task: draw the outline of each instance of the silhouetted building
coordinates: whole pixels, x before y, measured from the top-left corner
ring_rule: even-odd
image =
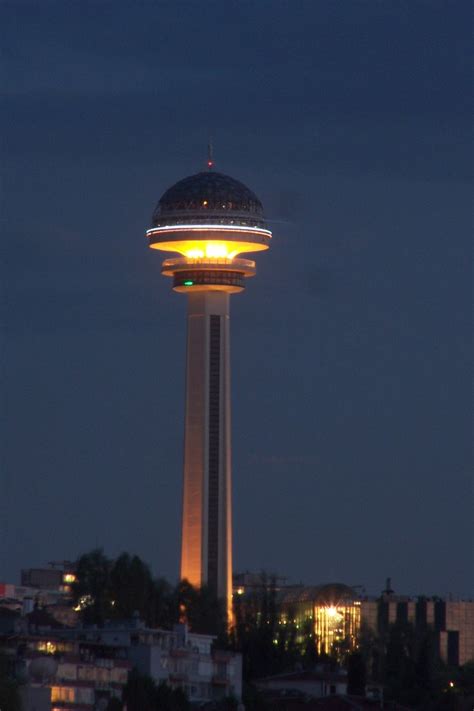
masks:
[[[62,561],[58,562],[51,562],[47,568],[30,568],[21,570],[21,585],[42,590],[59,591],[57,592],[69,593],[71,584],[76,580],[74,563],[69,561]]]
[[[413,598],[405,596],[396,595],[392,593],[376,600],[361,600],[361,619],[363,624],[378,635],[384,636],[388,633],[390,626],[396,623],[411,623],[417,631],[422,631],[429,628],[435,632],[438,642],[438,648],[441,659],[449,665],[455,666],[462,665],[469,661],[474,659],[474,600],[453,600],[435,597],[431,598],[423,597]]]
[[[398,623],[411,623],[418,634],[429,629],[434,632],[440,658],[450,666],[463,665],[474,658],[474,600],[455,600],[437,597],[412,597],[397,595],[388,586],[379,598],[362,597],[354,588],[338,583],[318,586],[287,586],[280,589],[277,596],[281,624],[294,624],[297,630],[297,640],[301,642],[310,633],[314,636],[317,650],[339,657],[348,650],[356,648],[364,628],[383,638],[388,635],[391,625]]]
[[[72,606],[70,587],[74,573],[48,569],[29,569],[22,572],[22,580],[38,583],[37,587],[4,583],[0,583],[0,607],[6,608],[27,614],[32,612],[35,607],[45,610],[61,624],[67,626],[75,626],[78,622],[78,612]]]
[[[233,573],[233,595],[242,595],[251,592],[258,592],[263,587],[277,591],[288,586],[288,579],[281,575],[270,573],[254,573],[249,571]]]
[[[286,698],[293,698],[307,701],[308,697],[315,698],[323,698],[334,695],[345,695],[347,691],[347,672],[343,669],[330,669],[327,665],[321,664],[314,669],[298,671],[271,676],[256,681],[257,688],[265,692],[265,699],[268,703],[277,702]]]

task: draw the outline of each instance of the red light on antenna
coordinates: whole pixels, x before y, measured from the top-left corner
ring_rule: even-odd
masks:
[[[207,163],[208,167],[212,167],[213,165],[213,161],[209,160],[208,161]]]

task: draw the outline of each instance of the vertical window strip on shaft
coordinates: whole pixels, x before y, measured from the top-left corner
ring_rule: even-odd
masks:
[[[209,372],[209,422],[208,459],[208,481],[209,485],[208,494],[208,586],[217,594],[218,568],[218,533],[219,511],[219,450],[220,428],[220,351],[221,329],[221,317],[217,315],[210,315]]]

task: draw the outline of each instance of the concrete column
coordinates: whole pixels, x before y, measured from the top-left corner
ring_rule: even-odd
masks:
[[[186,578],[195,586],[207,585],[230,606],[232,590],[231,485],[230,379],[229,300],[229,294],[223,291],[206,291],[188,294],[188,317],[184,467],[181,569],[181,578]]]

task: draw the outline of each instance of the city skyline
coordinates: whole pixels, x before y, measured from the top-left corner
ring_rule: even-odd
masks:
[[[200,169],[209,133],[213,135],[218,169],[250,185],[263,202],[276,240],[259,265],[260,276],[233,305],[233,404],[235,570],[264,568],[310,583],[341,581],[379,591],[390,574],[395,589],[407,593],[472,594],[472,575],[467,567],[471,535],[470,342],[469,89],[467,4],[420,3],[380,4],[277,4],[232,5],[232,13],[217,3],[186,4],[185,17],[173,3],[136,7],[132,17],[125,3],[86,3],[87,12],[55,2],[39,7],[6,2],[1,7],[6,63],[4,128],[3,261],[2,447],[0,521],[0,579],[8,583],[20,568],[76,556],[99,545],[111,556],[130,549],[149,562],[155,573],[174,580],[178,574],[184,390],[184,303],[171,295],[141,236],[153,206],[169,184]]]

